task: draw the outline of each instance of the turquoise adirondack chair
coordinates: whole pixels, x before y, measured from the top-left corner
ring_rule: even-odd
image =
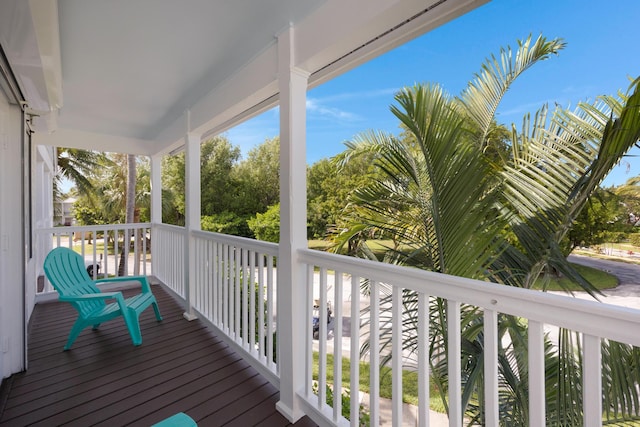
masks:
[[[150,427],[197,427],[197,424],[191,417],[184,413],[180,412],[153,425]]]
[[[69,350],[75,340],[83,329],[88,326],[92,326],[95,331],[101,323],[123,315],[123,317],[134,345],[139,346],[142,342],[138,316],[148,307],[152,304],[157,321],[162,321],[156,299],[145,276],[134,276],[103,279],[93,281],[88,274],[82,257],[71,249],[64,247],[58,247],[49,252],[44,263],[45,275],[59,294],[59,300],[71,303],[78,312],[78,317],[72,328],[64,350]],[[125,299],[121,292],[101,292],[96,285],[97,283],[120,282],[125,281],[140,281],[142,290],[140,294]],[[108,304],[106,300],[116,300]]]

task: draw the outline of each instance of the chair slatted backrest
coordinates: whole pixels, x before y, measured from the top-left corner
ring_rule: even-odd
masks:
[[[47,256],[44,263],[44,269],[47,277],[60,296],[79,296],[94,293],[100,293],[100,291],[90,277],[85,268],[83,258],[71,249],[64,247],[59,247],[52,250]],[[80,313],[84,317],[96,309],[105,306],[104,300],[91,300],[89,301],[73,301],[72,304]]]

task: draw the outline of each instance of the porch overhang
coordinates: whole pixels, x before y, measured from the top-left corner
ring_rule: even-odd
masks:
[[[277,36],[291,26],[294,36],[294,65],[310,75],[309,88],[320,84],[342,73],[482,4],[488,0],[360,0],[344,2],[338,0],[312,1],[273,0],[258,3],[249,1],[219,2],[192,0],[185,2],[158,2],[146,0],[122,3],[116,2],[57,0],[23,2],[8,0],[3,5],[0,41],[32,110],[38,113],[38,130],[62,133],[65,137],[41,138],[40,144],[57,144],[63,141],[66,147],[146,154],[166,153],[181,145],[186,131],[203,135],[219,133],[279,103]],[[27,24],[10,25],[11,19]],[[30,52],[28,61],[23,56],[24,52]]]

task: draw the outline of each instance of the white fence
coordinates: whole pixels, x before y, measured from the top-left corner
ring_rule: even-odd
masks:
[[[40,269],[49,250],[60,246],[64,246],[74,249],[84,258],[88,273],[101,278],[119,275],[145,275],[150,274],[151,265],[149,240],[151,236],[151,226],[147,223],[138,223],[134,224],[115,224],[91,226],[56,227],[37,230],[37,244],[39,249],[37,252],[42,259],[36,261]],[[40,294],[51,293],[53,289],[47,280],[43,280],[35,293]]]

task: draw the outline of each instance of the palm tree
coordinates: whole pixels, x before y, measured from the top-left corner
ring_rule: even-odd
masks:
[[[144,208],[148,211],[150,201],[149,178],[149,165],[140,159],[141,167],[138,167],[138,161],[135,155],[92,153],[98,160],[91,171],[91,175],[86,178],[88,188],[92,189],[80,199],[87,205],[92,206],[98,206],[92,219],[105,223],[130,223],[137,222],[139,209]],[[123,275],[125,271],[125,266],[129,249],[128,245],[123,245],[120,262],[118,266],[119,275]],[[137,261],[134,265],[134,274],[140,269]],[[127,238],[125,234],[123,242],[131,241],[131,233]],[[136,176],[140,171],[140,177]]]
[[[136,156],[129,154],[126,158],[127,165],[126,169],[127,173],[125,202],[125,224],[131,224],[135,222],[136,188]],[[126,272],[127,262],[129,253],[131,238],[133,235],[133,230],[128,230],[125,232],[118,270],[118,276],[124,276]],[[134,275],[139,275],[139,257],[134,264]],[[138,257],[139,253],[135,255]]]
[[[559,245],[572,223],[600,182],[640,137],[640,81],[636,81],[622,98],[600,97],[594,104],[582,103],[572,112],[558,107],[551,113],[545,105],[532,118],[525,116],[520,132],[513,124],[510,131],[496,124],[496,111],[505,93],[517,77],[536,63],[558,53],[565,45],[561,39],[548,40],[542,36],[520,42],[517,50],[502,49],[498,57],[491,56],[459,97],[450,96],[439,85],[419,85],[399,91],[391,110],[406,130],[402,138],[378,132],[366,132],[354,140],[337,160],[343,163],[363,153],[373,154],[384,177],[353,192],[344,232],[336,236],[337,247],[372,234],[392,235],[399,244],[388,250],[385,260],[444,273],[530,288],[536,279],[557,271],[573,280],[596,298],[598,291],[569,264]],[[526,425],[528,412],[526,326],[518,319],[500,315],[499,332],[510,345],[500,348],[501,415],[504,425]],[[547,343],[548,420],[564,425],[573,425],[582,419],[580,390],[566,381],[579,379],[579,354],[575,351],[579,341],[568,332],[561,332],[558,344]],[[463,408],[471,422],[482,423],[482,314],[474,307],[463,307]],[[609,359],[604,380],[606,418],[638,416],[640,401],[634,388],[640,383],[638,370],[620,371],[614,359]],[[431,348],[432,372],[446,407],[446,303],[435,298],[431,305]],[[637,349],[606,342],[604,354],[638,361]],[[417,296],[405,291],[402,302],[409,323],[417,324]],[[382,313],[381,346],[391,345],[391,317]],[[416,353],[414,334],[407,330],[404,339],[407,351]],[[495,145],[496,135],[509,135],[506,146]],[[362,255],[372,256],[366,245],[361,245]]]
[[[90,198],[93,193],[94,187],[91,181],[91,177],[99,168],[103,167],[106,161],[106,155],[97,152],[71,148],[57,147],[56,150],[58,169],[53,184],[54,200],[60,199],[60,188],[62,179],[67,179],[72,183],[80,194],[88,195]]]

